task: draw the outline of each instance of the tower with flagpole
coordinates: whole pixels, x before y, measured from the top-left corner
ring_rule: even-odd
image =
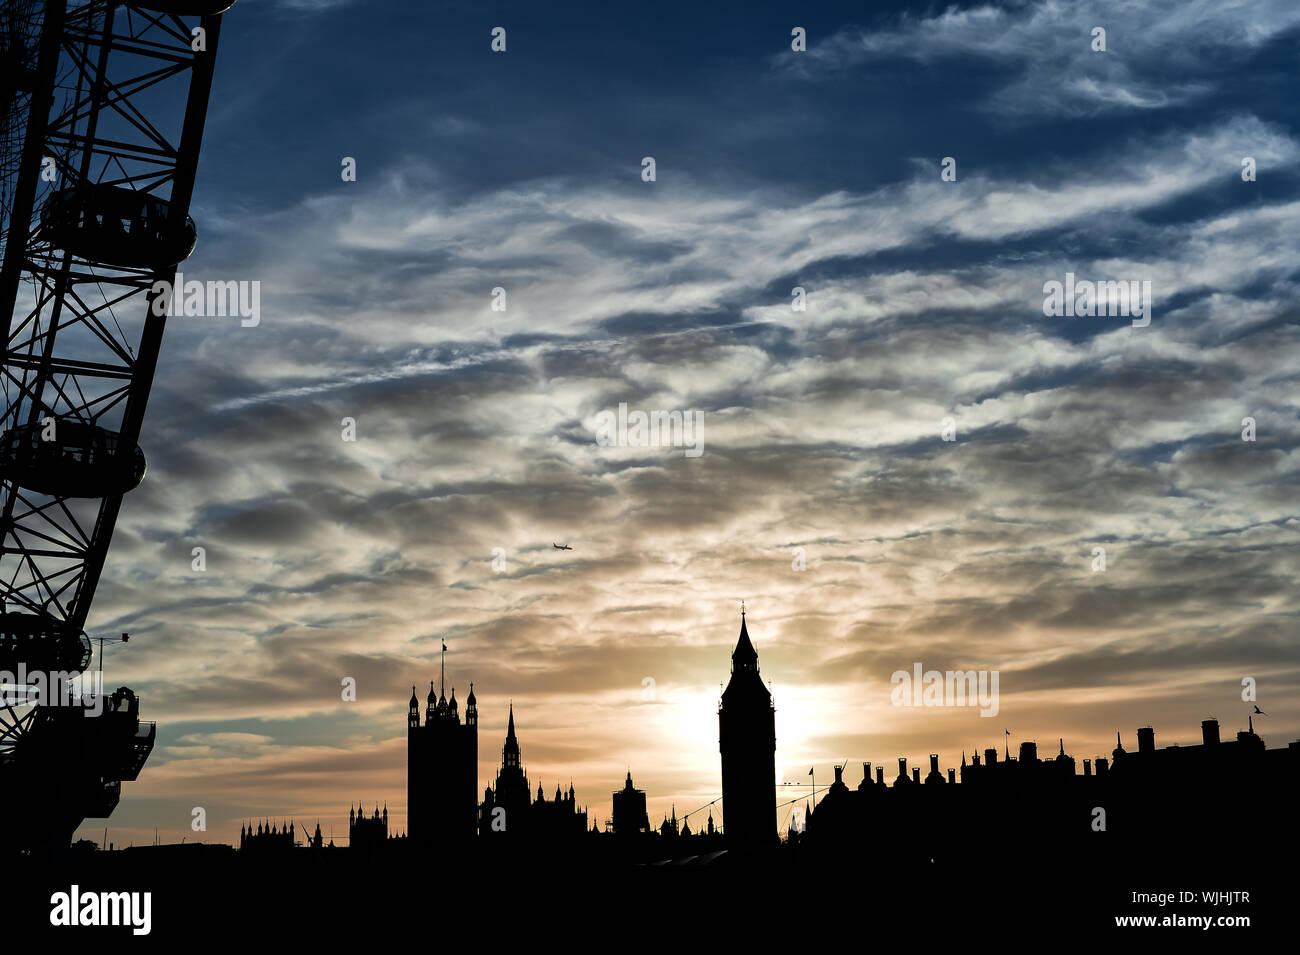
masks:
[[[441,642],[440,688],[437,693],[431,680],[422,723],[418,694],[413,685],[408,710],[408,768],[407,833],[410,841],[428,846],[444,846],[472,839],[477,831],[478,708],[472,682],[467,697],[463,723],[453,687],[448,699],[445,672],[446,642]]]

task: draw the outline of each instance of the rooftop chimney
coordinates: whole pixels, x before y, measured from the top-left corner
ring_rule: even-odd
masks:
[[[1084,772],[1084,776],[1088,777],[1092,776],[1092,760],[1088,758],[1083,759]]]
[[[1145,727],[1137,729],[1138,743],[1138,749],[1139,753],[1151,753],[1155,751],[1154,740],[1154,731],[1152,727]]]
[[[1218,744],[1220,740],[1219,725],[1217,719],[1208,719],[1202,721],[1201,725],[1202,731],[1203,745],[1208,746]]]
[[[842,777],[843,767],[838,765],[834,767],[835,779],[835,784],[843,785],[842,781]]]
[[[990,766],[995,765],[997,762],[996,748],[987,748],[985,751],[985,763]]]
[[[1104,775],[1108,772],[1109,764],[1107,757],[1099,757],[1096,761],[1096,767],[1097,775],[1100,776]]]
[[[1037,762],[1036,742],[1030,741],[1024,741],[1020,744],[1019,761],[1023,764],[1029,762]]]
[[[940,784],[944,783],[944,775],[939,771],[938,762],[939,758],[937,754],[930,754],[930,770],[925,780],[926,784]]]
[[[912,773],[912,782],[919,784],[920,782],[920,773],[919,768],[913,768]]]
[[[948,782],[951,784],[955,784],[956,781],[955,776],[955,771],[952,767],[947,770],[948,776]]]
[[[876,783],[880,785],[884,785],[884,771],[882,766],[876,766]]]
[[[863,782],[870,785],[871,779],[871,766],[870,762],[863,762]]]

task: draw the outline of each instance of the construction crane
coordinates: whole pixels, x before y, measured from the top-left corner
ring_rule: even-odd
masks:
[[[57,673],[67,678],[88,668],[92,645],[84,629],[124,495],[142,483],[147,465],[139,437],[167,316],[154,300],[169,293],[177,266],[195,247],[196,229],[189,212],[222,19],[233,0],[6,0],[0,23],[0,310],[8,324],[3,353],[4,411],[0,424],[0,679],[21,686]],[[155,725],[139,721],[139,699],[125,686],[94,706],[47,700],[31,706],[0,705],[0,848],[44,854],[66,847],[85,818],[109,816],[118,801],[122,782],[136,779],[154,745]]]

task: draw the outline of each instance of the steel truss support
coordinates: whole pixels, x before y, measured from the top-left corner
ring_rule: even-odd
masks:
[[[6,401],[0,431],[53,419],[98,425],[138,441],[167,317],[153,314],[151,286],[174,278],[175,268],[106,266],[63,249],[39,217],[53,191],[95,184],[123,187],[166,199],[172,222],[183,223],[188,215],[219,36],[221,16],[184,19],[106,1],[46,0],[38,72],[0,282],[0,312],[9,317],[2,371]],[[0,592],[3,609],[48,617],[71,634],[84,627],[122,500],[120,493],[94,499],[52,498],[20,487],[6,475],[0,475]],[[202,29],[202,51],[195,51],[194,28]]]
[[[155,306],[157,284],[174,282],[176,267],[130,254],[186,229],[219,36],[221,14],[178,17],[111,0],[22,0],[23,68],[4,109],[4,222],[0,222],[0,312],[7,324],[0,372],[5,398],[0,434],[26,439],[51,422],[64,434],[92,436],[49,446],[55,455],[0,437],[0,670],[40,670],[55,658],[68,676],[86,668],[90,653],[83,631],[127,485],[98,477],[115,469],[117,448],[136,450],[166,322],[165,302]],[[139,721],[139,700],[125,687],[106,698],[101,689],[95,702],[24,705],[0,699],[0,851],[59,852],[85,818],[108,816],[118,802],[122,781],[136,779],[154,745],[154,725]],[[12,131],[23,116],[26,124],[17,163]],[[57,478],[41,484],[41,466]],[[68,483],[69,472],[90,480]]]

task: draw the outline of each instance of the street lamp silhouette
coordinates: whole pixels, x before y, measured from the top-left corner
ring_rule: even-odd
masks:
[[[129,641],[129,633],[123,632],[120,637],[108,638],[102,636],[97,638],[100,646],[99,656],[98,679],[98,686],[102,694],[103,681],[102,677],[103,673],[104,645],[107,642],[121,643],[124,644]]]

